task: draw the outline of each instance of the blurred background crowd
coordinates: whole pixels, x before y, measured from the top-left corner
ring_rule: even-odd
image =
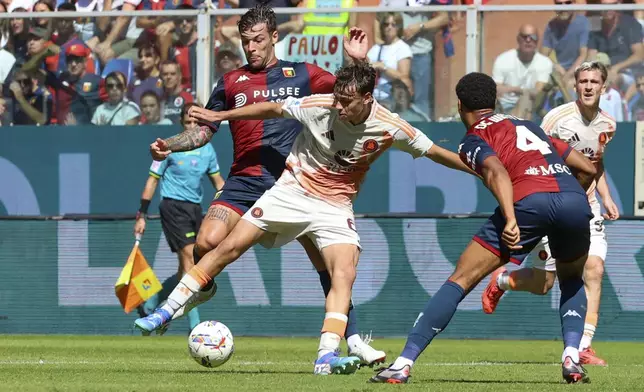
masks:
[[[167,17],[157,16],[73,18],[39,18],[36,13],[48,11],[85,12],[119,10],[190,10],[205,8],[249,8],[256,4],[255,0],[0,0],[0,12],[17,14],[31,12],[29,18],[0,18],[0,125],[104,125],[179,124],[182,106],[196,100],[197,16]],[[495,15],[496,32],[482,24],[482,49],[494,34],[503,35],[502,46],[483,54],[481,69],[491,74],[498,84],[498,110],[537,121],[551,108],[575,99],[573,70],[584,60],[596,59],[610,67],[608,87],[601,101],[601,107],[618,121],[644,121],[644,0],[624,1],[624,3],[642,3],[642,12],[542,12],[540,17],[516,18],[514,14]],[[349,26],[358,25],[368,31],[372,46],[367,56],[379,72],[375,98],[409,121],[452,121],[456,113],[451,80],[464,74],[465,18],[460,12],[413,12],[416,6],[468,4],[471,0],[278,0],[269,0],[273,7],[346,8],[348,12],[332,14],[317,12],[290,15],[278,14],[278,57],[289,60],[294,49],[289,37],[309,38],[308,57],[330,71],[334,70],[324,49],[325,38],[344,34]],[[237,16],[216,16],[213,20],[213,63],[211,79],[214,84],[224,73],[245,64],[236,24]],[[351,8],[364,5],[392,8],[408,7],[408,11],[361,14],[349,12]],[[575,4],[574,0],[524,1],[515,2],[483,1],[490,4]],[[620,0],[596,0],[591,4],[619,4]],[[498,26],[504,17],[509,23]]]

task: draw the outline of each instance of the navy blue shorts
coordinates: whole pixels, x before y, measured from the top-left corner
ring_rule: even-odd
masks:
[[[215,197],[211,203],[211,206],[216,205],[222,205],[231,209],[240,215],[244,215],[264,193],[274,185],[274,181],[272,178],[260,177],[232,176],[226,179],[223,189],[215,195]]]
[[[502,243],[502,235],[505,224],[505,220],[498,207],[495,212],[472,239],[480,244],[501,258],[520,264],[545,235],[549,237],[552,257],[563,262],[573,261],[587,253],[590,245],[590,221],[593,216],[586,195],[572,192],[563,192],[559,193],[535,193],[527,196],[514,204],[516,217],[520,232],[520,244],[523,248],[512,252]]]

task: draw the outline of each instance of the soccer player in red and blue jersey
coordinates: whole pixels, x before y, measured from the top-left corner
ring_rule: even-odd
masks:
[[[266,120],[238,120],[229,122],[234,148],[234,160],[223,190],[217,194],[198,233],[194,257],[195,263],[227,237],[244,214],[265,192],[272,187],[285,168],[285,162],[295,139],[302,129],[301,123],[294,119],[277,118]],[[239,21],[239,30],[248,65],[227,73],[220,79],[205,108],[216,111],[228,110],[260,102],[281,101],[289,97],[299,98],[311,95],[333,93],[335,78],[332,74],[312,64],[284,61],[276,58],[274,47],[278,40],[275,12],[270,7],[260,4],[246,12]],[[165,140],[158,139],[151,146],[152,156],[160,161],[173,151],[185,151],[194,149],[206,144],[219,127],[220,123],[212,123],[193,132],[185,132]],[[387,353],[372,348],[360,338],[355,312],[350,306],[346,335],[350,355],[360,357],[362,364],[371,365],[384,362]],[[331,279],[318,249],[308,237],[302,236],[299,240],[317,271],[326,297],[331,287]],[[368,47],[366,36],[362,30],[354,28],[344,42],[345,49],[350,57],[361,60],[365,58]],[[203,288],[204,296],[211,296],[216,287],[214,283]],[[174,317],[180,316],[184,313],[178,312]]]
[[[456,88],[460,116],[468,130],[459,148],[461,160],[480,175],[499,203],[499,207],[474,237],[458,260],[455,271],[430,300],[418,316],[402,353],[394,363],[373,377],[371,382],[407,383],[411,367],[436,335],[446,328],[461,301],[482,279],[509,261],[520,264],[545,235],[551,239],[551,251],[556,260],[561,293],[560,310],[564,347],[561,372],[568,383],[588,381],[585,371],[579,363],[579,346],[583,331],[587,303],[582,274],[590,243],[589,223],[592,215],[582,184],[587,188],[593,181],[596,170],[591,162],[564,142],[551,139],[537,124],[509,116],[494,113],[496,98],[496,84],[492,78],[482,73],[470,73],[460,80]]]

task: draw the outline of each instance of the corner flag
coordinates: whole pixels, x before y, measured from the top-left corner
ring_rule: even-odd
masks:
[[[140,236],[136,236],[138,237],[125,265],[115,285],[115,293],[124,309],[127,314],[162,289],[162,285],[147,262],[139,247],[140,240]]]

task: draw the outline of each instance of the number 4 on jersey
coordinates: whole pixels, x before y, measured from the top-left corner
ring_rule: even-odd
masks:
[[[516,126],[517,140],[517,148],[522,151],[539,151],[543,155],[552,153],[549,144],[545,141],[541,139],[526,127],[522,125],[520,126]]]

